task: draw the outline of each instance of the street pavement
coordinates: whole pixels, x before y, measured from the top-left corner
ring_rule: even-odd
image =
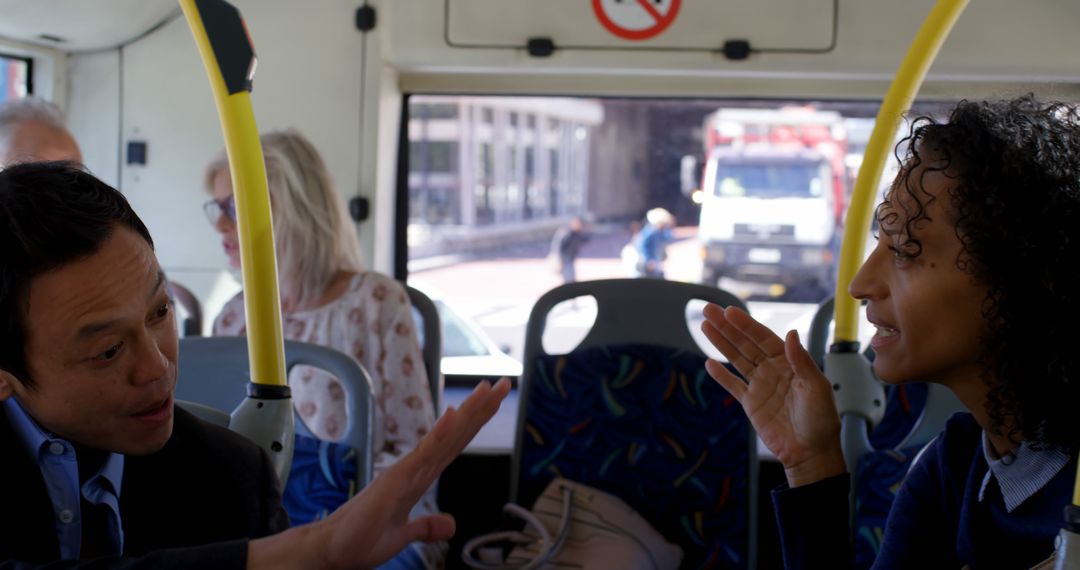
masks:
[[[409,273],[409,281],[430,294],[440,297],[461,316],[471,319],[514,358],[520,361],[523,356],[525,327],[533,304],[545,292],[561,284],[561,279],[546,258],[546,243],[503,253]],[[629,231],[609,230],[603,233],[596,232],[585,246],[576,264],[578,281],[630,277],[619,256],[619,251],[629,239]],[[546,350],[553,353],[569,351],[583,338],[596,318],[596,306],[590,297],[554,308],[543,341]],[[782,337],[789,329],[797,329],[804,342],[817,304],[750,300],[748,304],[751,314]],[[683,227],[675,230],[676,242],[668,246],[665,267],[666,278],[696,283],[700,273],[700,260],[695,227]],[[688,308],[688,327],[708,355],[720,357],[700,332],[702,303],[692,303]],[[868,340],[870,332],[861,329],[860,336]]]

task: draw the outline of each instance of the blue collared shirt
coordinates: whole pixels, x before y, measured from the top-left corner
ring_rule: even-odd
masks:
[[[1013,451],[1001,457],[996,456],[984,431],[982,437],[983,452],[989,468],[982,482],[979,493],[979,502],[983,501],[987,487],[993,477],[996,480],[1001,491],[1007,512],[1011,513],[1025,501],[1040,490],[1056,476],[1070,461],[1070,457],[1061,450],[1050,448],[1039,450],[1032,449],[1028,442],[1023,442]]]
[[[62,560],[79,560],[82,542],[82,521],[80,503],[80,496],[91,504],[107,506],[108,528],[105,533],[110,542],[111,554],[120,555],[123,551],[123,532],[120,519],[119,500],[124,464],[124,455],[110,452],[101,468],[80,487],[76,454],[72,444],[45,431],[30,417],[13,397],[1,402],[14,432],[26,451],[36,462],[41,472],[55,515],[54,521]]]

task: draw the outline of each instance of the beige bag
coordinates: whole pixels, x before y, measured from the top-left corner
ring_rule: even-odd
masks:
[[[508,504],[504,510],[526,520],[525,532],[500,532],[479,537],[464,545],[463,558],[469,566],[483,570],[542,569],[606,570],[616,568],[623,570],[676,570],[683,558],[682,548],[666,541],[644,518],[618,498],[588,486],[557,477],[548,486],[529,512],[515,504]],[[499,561],[501,552],[488,549],[487,556],[481,551],[479,561],[473,552],[493,542],[512,541],[517,544],[504,561]]]

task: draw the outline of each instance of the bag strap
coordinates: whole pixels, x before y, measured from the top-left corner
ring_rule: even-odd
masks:
[[[524,532],[514,531],[502,531],[479,536],[467,542],[462,549],[462,561],[470,567],[479,570],[535,570],[548,562],[559,553],[569,534],[574,492],[571,486],[560,484],[563,506],[559,527],[554,540],[548,530],[536,517],[533,513],[514,503],[507,503],[502,510],[507,514],[521,519],[539,535],[540,553],[534,558],[523,565],[505,564],[505,560],[499,563],[483,561],[474,556],[474,551],[499,542],[509,542],[520,545],[533,543],[536,539]]]

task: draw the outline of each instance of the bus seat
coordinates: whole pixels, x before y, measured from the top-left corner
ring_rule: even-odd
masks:
[[[203,323],[201,305],[196,296],[186,287],[170,279],[167,283],[168,292],[170,296],[183,311],[183,318],[180,324],[180,331],[183,337],[201,336]]]
[[[852,513],[856,569],[870,568],[880,548],[887,516],[899,487],[918,454],[943,430],[949,417],[964,408],[952,392],[943,386],[926,383],[910,383],[899,385],[884,385],[885,409],[881,422],[874,426],[864,419],[867,415],[864,410],[839,410],[844,422],[845,454],[854,456],[846,458],[848,465],[854,465]],[[834,309],[833,296],[821,303],[812,321],[807,349],[821,368],[824,363],[827,340]],[[868,347],[863,354],[873,363],[874,352]]]
[[[325,517],[371,481],[373,466],[372,436],[374,403],[369,375],[355,359],[327,347],[286,340],[284,344],[287,371],[299,364],[323,369],[337,377],[344,389],[347,411],[347,426],[338,441],[323,441],[312,436],[298,416],[294,415],[296,427],[294,454],[282,500],[294,526]],[[208,338],[182,338],[180,342],[176,398],[223,410],[234,410],[245,397],[250,378],[246,337],[212,337]]]
[[[440,318],[435,304],[426,294],[411,286],[405,285],[413,310],[414,319],[418,330],[424,364],[431,389],[436,416],[439,415],[441,401],[444,388],[444,379],[441,372],[442,338]]]
[[[807,336],[807,350],[816,363],[819,369],[824,369],[824,360],[830,333],[830,327],[832,323],[835,309],[834,296],[829,296],[819,304],[812,319],[809,332]]]
[[[950,416],[965,409],[949,389],[937,384],[914,383],[886,386],[886,409],[882,423],[862,435],[867,441],[866,451],[854,461],[857,466],[853,480],[853,524],[855,555],[855,568],[864,569],[871,567],[880,549],[889,510],[904,478],[921,451],[941,432]],[[864,430],[869,429],[863,421]]]
[[[712,287],[661,280],[616,279],[565,284],[548,292],[537,301],[528,319],[511,492],[516,503],[530,506],[553,477],[562,476],[614,494],[634,508],[669,541],[680,545],[685,553],[683,567],[753,567],[756,554],[757,457],[755,433],[738,403],[709,377],[704,367],[705,355],[691,336],[685,316],[687,303],[693,299],[743,307],[742,302],[729,293]],[[584,295],[595,297],[598,317],[582,343],[567,354],[546,354],[541,341],[549,312],[558,304]]]
[[[224,427],[228,427],[230,422],[230,418],[229,414],[217,408],[191,401],[176,400],[175,403],[193,415],[207,422]]]

